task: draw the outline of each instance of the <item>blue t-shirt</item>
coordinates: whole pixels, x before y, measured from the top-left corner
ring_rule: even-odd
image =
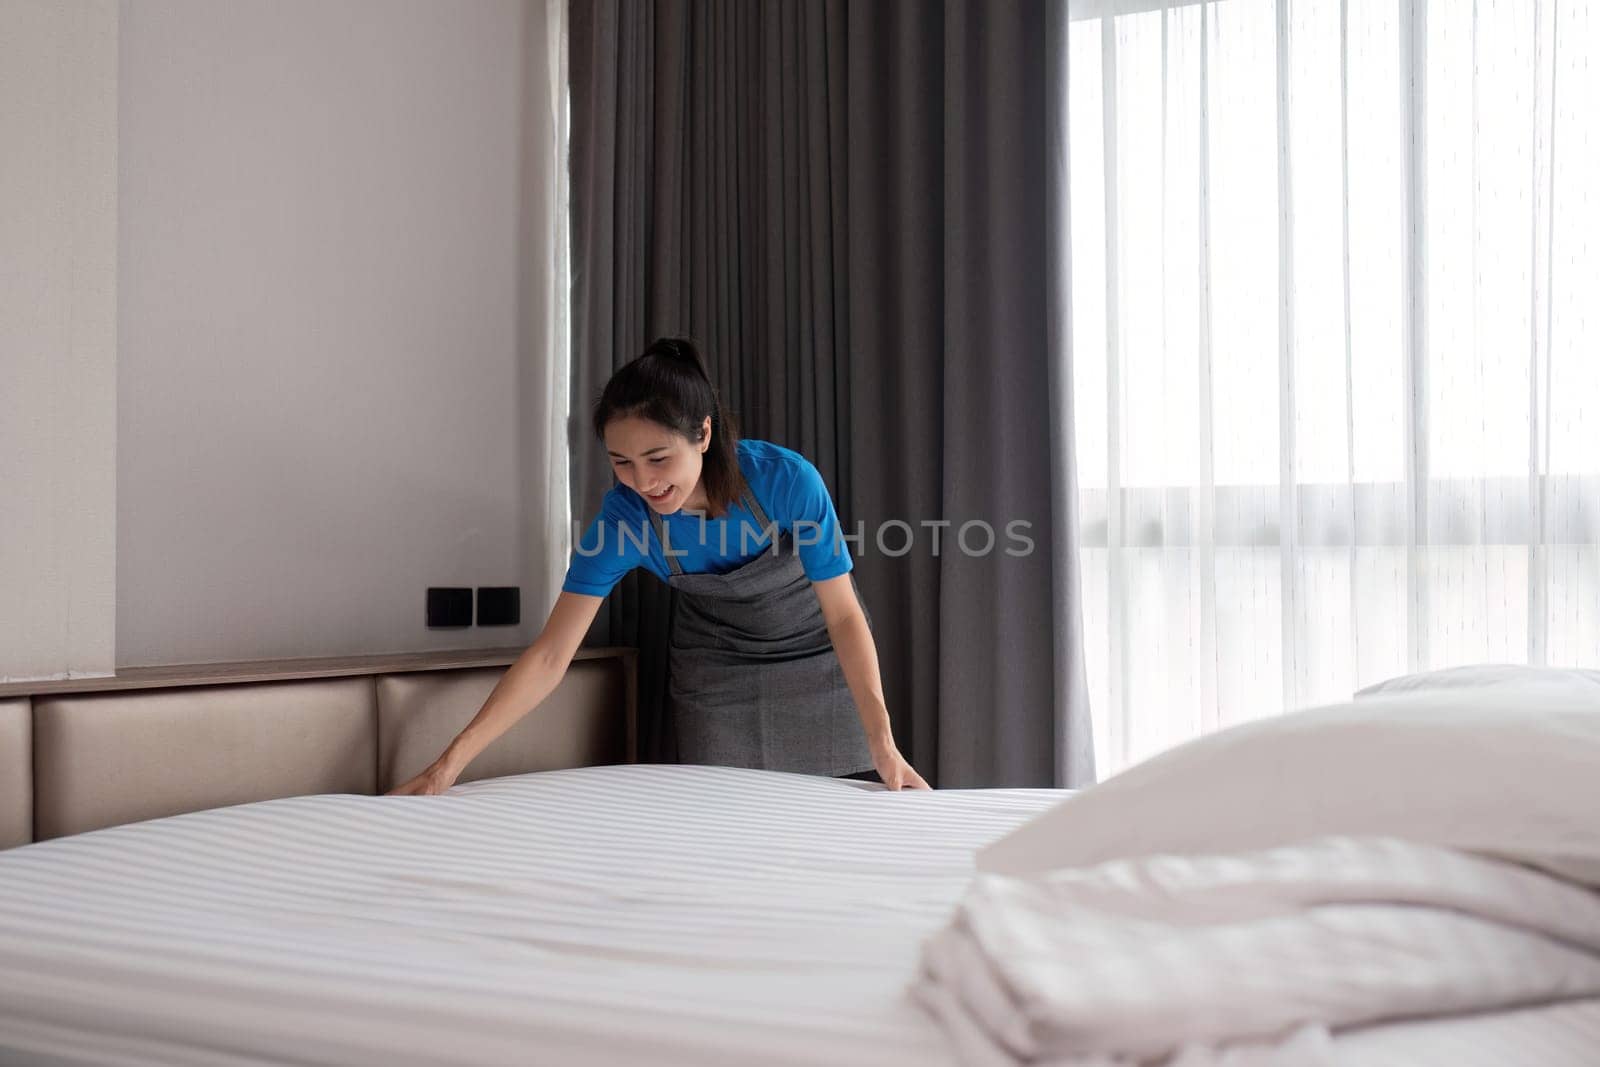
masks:
[[[751,492],[779,532],[790,532],[805,573],[811,581],[822,581],[848,572],[854,567],[842,536],[833,502],[816,467],[800,453],[765,441],[741,439],[737,445],[738,465]],[[575,548],[562,591],[605,597],[628,571],[642,565],[665,580],[671,573],[644,500],[630,488],[617,483],[605,494],[601,510]],[[734,501],[723,519],[683,510],[661,517],[671,549],[683,573],[726,573],[746,563],[772,546],[768,532],[740,502]]]

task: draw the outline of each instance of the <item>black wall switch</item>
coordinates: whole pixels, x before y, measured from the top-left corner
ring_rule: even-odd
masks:
[[[517,625],[520,621],[520,587],[478,587],[477,592],[478,615],[476,623],[480,626],[496,626]]]
[[[471,627],[473,614],[473,590],[469,587],[428,587],[427,592],[427,627],[435,628]]]

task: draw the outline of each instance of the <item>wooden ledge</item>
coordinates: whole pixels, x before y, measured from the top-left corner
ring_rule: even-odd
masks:
[[[0,699],[77,693],[279,681],[468,668],[510,666],[527,648],[523,647],[449,650],[347,657],[293,659],[128,668],[108,677],[29,681],[0,684]],[[581,647],[573,659],[632,658],[637,652],[632,647]]]

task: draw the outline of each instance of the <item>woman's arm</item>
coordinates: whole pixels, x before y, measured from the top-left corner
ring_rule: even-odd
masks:
[[[875,767],[889,789],[930,787],[903,758],[895,744],[883,694],[875,643],[852,584],[850,574],[845,574],[813,583],[830,636],[862,722]]]
[[[445,792],[477,755],[541,702],[559,684],[599,608],[603,597],[561,592],[540,635],[508,669],[477,714],[430,767],[386,795],[433,794]]]

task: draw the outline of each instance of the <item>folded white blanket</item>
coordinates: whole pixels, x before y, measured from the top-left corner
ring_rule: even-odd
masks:
[[[1328,1061],[1329,1031],[1388,1019],[1500,1009],[1600,994],[1600,893],[1539,871],[1448,849],[1381,837],[1333,837],[1291,847],[1227,856],[1153,856],[1020,877],[979,874],[949,925],[927,942],[914,996],[938,1017],[970,1063],[1140,1064],[1312,1065]]]

